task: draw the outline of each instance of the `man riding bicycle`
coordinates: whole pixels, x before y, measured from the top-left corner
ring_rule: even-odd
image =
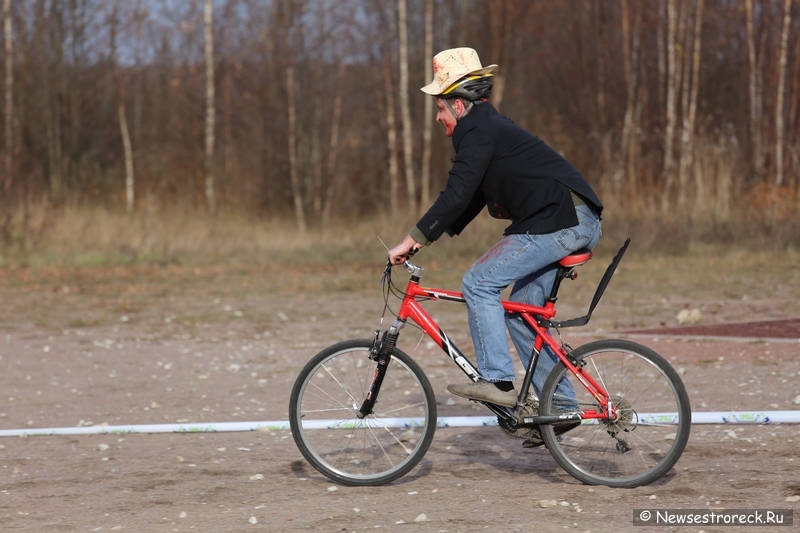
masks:
[[[515,373],[505,331],[507,325],[522,364],[528,368],[535,334],[520,318],[506,317],[500,301],[500,292],[513,284],[510,300],[542,307],[555,279],[557,262],[576,250],[595,247],[601,233],[600,215],[604,207],[595,192],[576,168],[543,141],[499,113],[489,101],[492,88],[492,72],[498,65],[482,66],[476,51],[470,48],[456,48],[442,51],[433,58],[434,80],[420,90],[437,98],[437,119],[444,127],[446,136],[451,137],[456,154],[445,188],[407,236],[388,253],[391,264],[403,264],[411,250],[430,245],[444,234],[457,235],[486,207],[492,217],[510,221],[502,239],[476,261],[463,277],[462,290],[467,303],[469,327],[483,381],[447,386],[451,394],[514,408],[518,399],[514,389]],[[545,379],[558,360],[546,346],[540,356],[532,383],[539,395]]]

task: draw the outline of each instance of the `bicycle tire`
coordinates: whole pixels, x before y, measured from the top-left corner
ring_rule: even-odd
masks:
[[[620,415],[616,421],[602,420],[595,421],[587,420],[560,436],[556,435],[556,425],[544,425],[540,427],[542,439],[555,461],[573,477],[588,484],[624,488],[631,488],[652,483],[670,470],[682,455],[689,437],[691,422],[690,402],[684,385],[678,374],[664,358],[649,348],[630,341],[613,339],[590,342],[571,352],[575,360],[584,363],[583,369],[611,395]],[[540,402],[540,413],[547,415],[575,412],[576,402],[580,410],[593,409],[600,410],[599,403],[560,361],[550,373],[544,385]],[[571,400],[568,388],[557,389],[564,375],[575,392]]]
[[[298,376],[292,390],[289,408],[289,419],[293,438],[302,455],[317,470],[332,480],[351,486],[369,486],[386,484],[402,477],[414,468],[425,455],[431,443],[436,429],[437,411],[434,393],[429,381],[417,363],[407,354],[395,347],[372,413],[362,419],[356,416],[375,372],[376,363],[369,358],[373,340],[360,339],[341,342],[324,349],[309,361]]]

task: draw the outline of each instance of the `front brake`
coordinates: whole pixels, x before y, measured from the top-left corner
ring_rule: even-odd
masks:
[[[380,285],[383,288],[388,280],[391,278],[391,271],[393,266],[391,262],[387,261],[387,264],[385,268],[382,276]]]

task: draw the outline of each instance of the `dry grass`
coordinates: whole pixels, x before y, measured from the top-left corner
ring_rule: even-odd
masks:
[[[0,286],[21,294],[70,291],[103,294],[128,311],[128,305],[143,305],[153,297],[164,305],[164,295],[192,293],[204,287],[236,299],[281,294],[316,296],[322,293],[355,292],[369,297],[368,301],[380,305],[379,282],[386,254],[377,236],[391,246],[404,235],[414,221],[377,217],[300,234],[290,222],[230,216],[207,217],[188,214],[153,215],[116,213],[101,209],[43,212],[28,220],[29,233],[7,241],[0,255]],[[578,282],[565,284],[558,302],[563,319],[584,314],[605,268],[628,234],[633,240],[587,331],[674,325],[676,316],[682,309],[700,309],[705,323],[800,315],[800,270],[796,268],[800,249],[786,229],[790,244],[759,238],[755,229],[744,226],[728,245],[718,243],[711,229],[630,215],[628,219],[608,215],[595,259],[580,269]],[[444,238],[420,254],[418,263],[426,269],[425,285],[459,290],[461,275],[477,257],[497,240],[505,224],[482,216],[457,239]],[[406,276],[397,271],[397,282],[404,285]],[[33,305],[30,312],[41,313],[44,307]]]
[[[0,266],[154,264],[267,264],[318,265],[331,263],[374,264],[383,260],[385,251],[378,237],[392,247],[416,221],[414,217],[373,216],[312,229],[300,234],[292,219],[265,218],[229,213],[213,216],[185,211],[127,213],[101,208],[82,208],[66,207],[55,209],[39,206],[17,211],[7,217],[0,230]],[[696,214],[661,216],[657,209],[643,206],[607,206],[599,252],[613,252],[627,236],[631,236],[636,250],[661,255],[684,255],[697,248],[723,250],[730,248],[764,252],[800,250],[800,222],[791,210],[784,210],[776,219],[767,197],[750,198],[751,211],[738,210],[736,216],[722,216],[712,209]],[[482,215],[457,239],[444,237],[426,252],[432,263],[458,268],[469,264],[502,235],[505,223]]]
[[[25,217],[21,212],[14,215],[0,253],[0,264],[23,264],[27,265],[56,264],[88,265],[150,263],[222,263],[287,261],[293,258],[312,262],[330,254],[352,260],[364,255],[361,250],[368,239],[373,248],[380,245],[375,237],[376,227],[391,228],[390,224],[375,219],[301,234],[291,220],[270,219],[230,214],[211,217],[197,212],[137,213],[132,214],[100,208],[67,208],[57,210],[31,209]],[[388,229],[384,229],[384,236],[388,242],[400,234],[390,235]]]

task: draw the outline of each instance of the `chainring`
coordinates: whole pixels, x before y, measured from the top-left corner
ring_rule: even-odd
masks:
[[[522,439],[527,439],[535,436],[538,437],[539,433],[538,427],[513,427],[505,420],[498,417],[498,424],[505,434],[511,438]],[[530,416],[535,416],[538,412],[539,401],[533,395],[529,394],[523,407],[520,418]]]

